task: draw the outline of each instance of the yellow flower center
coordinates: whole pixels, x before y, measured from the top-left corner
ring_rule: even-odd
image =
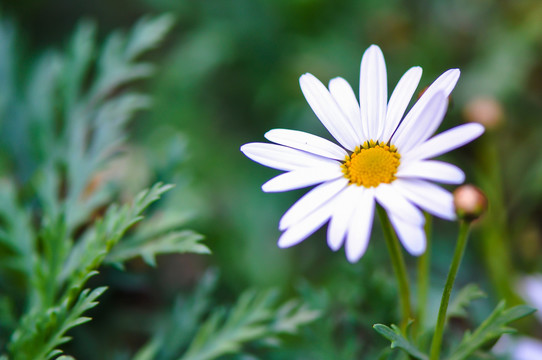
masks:
[[[355,184],[366,187],[376,187],[382,183],[390,183],[396,179],[396,174],[400,161],[400,155],[395,147],[379,143],[372,140],[363,144],[362,147],[357,147],[350,156],[347,155],[343,164],[341,165],[344,176],[349,179],[351,184]]]

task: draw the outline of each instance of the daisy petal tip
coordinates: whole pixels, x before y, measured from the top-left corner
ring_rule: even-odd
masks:
[[[315,76],[310,73],[305,73],[300,76],[299,81],[301,85],[302,86],[308,82],[310,81],[314,81],[316,78]]]
[[[414,82],[414,78],[417,82],[416,85],[418,84],[420,80],[423,73],[423,71],[422,67],[418,66],[413,66],[407,71],[411,77],[413,84]]]
[[[362,257],[364,254],[364,252],[360,252],[348,251],[348,249],[346,249],[346,257],[349,263],[354,264],[358,262]]]
[[[342,244],[342,242],[336,242],[330,241],[330,239],[328,235],[327,242],[328,246],[331,250],[335,252],[339,250],[341,248]]]
[[[371,52],[378,52],[382,53],[382,52],[379,46],[375,44],[370,45],[367,49],[366,52],[366,53]]]
[[[425,241],[420,247],[412,248],[406,250],[412,255],[418,257],[424,254],[426,249],[426,246]]]
[[[270,186],[266,183],[265,183],[261,186],[261,190],[266,193],[270,193],[279,192],[281,191],[278,191],[271,186]]]
[[[288,229],[291,225],[292,227],[292,222],[283,215],[279,221],[278,228],[280,231],[284,231]]]
[[[406,250],[410,255],[418,257],[424,254],[426,250],[426,239],[424,238],[420,238],[413,241],[409,241],[408,243],[404,242],[402,242]]]
[[[473,130],[472,130],[473,132],[476,136],[476,138],[480,136],[485,132],[485,128],[482,124],[478,123],[470,123]]]
[[[276,131],[276,129],[270,129],[272,130],[268,130],[264,135],[264,139],[265,138],[269,140],[269,136],[271,136],[271,138]]]
[[[461,74],[461,72],[459,68],[453,68],[448,70],[443,74],[446,74],[454,78],[459,78]]]
[[[239,148],[241,152],[245,153],[246,149],[248,148],[247,145],[249,144],[245,144],[241,146],[239,147],[241,148]]]
[[[300,239],[297,237],[288,232],[283,232],[281,236],[279,238],[277,242],[277,246],[282,249],[293,247],[303,241],[305,238]]]
[[[423,72],[423,70],[421,66],[414,66],[409,70],[413,71],[418,72]]]
[[[293,246],[295,244],[292,244],[288,242],[283,240],[283,237],[280,237],[277,243],[277,246],[282,249],[288,248]]]

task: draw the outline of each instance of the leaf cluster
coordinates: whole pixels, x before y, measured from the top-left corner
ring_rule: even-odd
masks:
[[[209,360],[218,358],[225,355],[241,353],[246,345],[252,343],[257,343],[264,346],[273,346],[281,343],[279,336],[296,334],[301,326],[311,323],[320,316],[319,311],[313,310],[295,299],[284,302],[279,301],[278,292],[273,290],[261,291],[250,290],[243,293],[231,308],[219,307],[211,308],[212,303],[209,298],[216,283],[216,274],[208,272],[193,295],[187,299],[179,299],[171,314],[168,322],[160,322],[161,326],[145,347],[136,354],[134,360],[148,360],[152,359],[169,360]]]
[[[511,323],[527,316],[533,313],[536,310],[526,305],[520,305],[507,308],[505,302],[501,301],[494,310],[473,332],[467,331],[463,336],[462,340],[448,351],[448,356],[445,357],[446,360],[463,360],[476,353],[478,355],[484,354],[490,356],[487,353],[500,337],[505,334],[512,333],[516,333],[515,329],[508,326]],[[380,324],[375,324],[374,329],[381,335],[390,341],[392,349],[396,348],[400,349],[411,357],[420,360],[428,360],[429,356],[411,339],[396,325],[387,326]],[[466,318],[468,315],[466,308],[472,300],[486,296],[476,285],[471,284],[464,287],[456,296],[452,302],[448,314],[449,317],[461,317]]]
[[[128,33],[117,32],[107,37],[103,45],[99,47],[95,25],[89,22],[82,23],[75,32],[65,51],[48,51],[30,65],[29,76],[23,76],[17,60],[17,34],[14,24],[0,19],[0,71],[2,100],[0,104],[2,163],[0,183],[0,288],[2,292],[0,318],[1,349],[5,359],[42,359],[63,358],[61,346],[71,339],[67,334],[69,330],[90,320],[85,314],[94,306],[106,287],[85,288],[87,282],[104,263],[120,264],[139,255],[152,265],[157,254],[186,252],[209,253],[209,249],[200,243],[202,236],[188,230],[178,230],[181,223],[160,223],[155,219],[153,232],[141,233],[133,227],[142,219],[143,212],[173,186],[158,184],[138,194],[129,205],[109,205],[114,194],[104,170],[119,153],[126,137],[126,124],[139,111],[150,106],[150,97],[135,90],[134,82],[153,75],[154,65],[141,59],[145,54],[158,46],[174,23],[171,15],[165,15],[154,18],[144,18]]]

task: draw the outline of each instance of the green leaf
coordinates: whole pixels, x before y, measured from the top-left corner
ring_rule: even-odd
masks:
[[[453,350],[450,356],[447,360],[461,360],[465,359],[470,355],[488,343],[496,340],[504,334],[517,332],[516,330],[507,326],[509,323],[532,314],[536,309],[523,305],[516,306],[505,310],[505,302],[501,301],[493,312],[473,333],[466,333],[457,348]]]
[[[391,328],[385,325],[381,324],[375,324],[373,327],[377,332],[386,338],[391,341],[391,349],[400,348],[408,354],[413,357],[420,360],[427,360],[430,358],[418,349],[405,338],[398,326],[392,324]]]
[[[104,260],[107,254],[119,241],[128,229],[141,220],[143,211],[151,204],[159,199],[162,194],[172,188],[172,185],[164,185],[157,182],[153,187],[138,194],[131,205],[127,205],[121,206],[113,205],[109,207],[104,217],[96,223],[74,247],[67,262],[64,267],[60,277],[60,281],[70,280],[70,284],[80,283],[84,276],[89,272],[97,268]]]
[[[105,261],[109,263],[120,264],[130,259],[141,256],[148,265],[155,266],[156,264],[155,257],[160,254],[178,253],[210,254],[210,250],[204,245],[199,242],[204,238],[201,235],[189,230],[185,230],[171,233],[151,239],[143,243],[134,241],[124,241],[115,246],[109,254]]]
[[[135,59],[144,53],[158,46],[173,26],[175,20],[173,14],[165,14],[155,18],[146,17],[140,20],[135,26],[127,42],[125,54],[128,59]]]
[[[217,271],[208,270],[200,280],[195,290],[190,296],[184,297],[178,297],[171,311],[164,316],[159,323],[159,327],[152,332],[152,337],[148,343],[140,349],[133,359],[138,360],[169,359],[177,358],[181,353],[181,349],[186,349],[187,345],[198,329],[211,305],[211,293],[215,290],[218,280]]]
[[[475,284],[468,284],[460,290],[457,294],[452,300],[449,306],[447,314],[448,317],[462,317],[464,318],[468,316],[466,309],[472,301],[478,299],[486,297],[486,294]]]
[[[229,312],[222,308],[214,311],[207,320],[200,328],[187,351],[180,359],[185,360],[210,360],[228,354],[239,352],[244,344],[252,341],[270,339],[282,334],[297,332],[299,327],[314,320],[318,315],[315,311],[310,310],[296,302],[289,302],[277,307],[276,303],[277,293],[273,291],[258,292],[254,291],[248,291],[241,295],[235,306]],[[279,316],[275,318],[278,312]]]
[[[22,326],[13,333],[8,347],[10,352],[15,360],[21,359],[41,359],[48,360],[62,353],[57,347],[62,344],[70,340],[70,338],[64,335],[68,330],[91,320],[89,317],[82,316],[84,313],[98,304],[97,299],[106,289],[106,287],[100,287],[93,290],[87,289],[81,292],[75,302],[69,297],[65,298],[60,305],[50,308],[45,313],[29,313],[21,320]]]

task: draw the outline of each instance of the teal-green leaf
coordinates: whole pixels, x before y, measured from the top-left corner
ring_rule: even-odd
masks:
[[[532,314],[537,309],[524,305],[519,305],[505,310],[505,302],[501,301],[493,312],[473,333],[466,333],[458,346],[452,352],[450,356],[447,360],[461,360],[465,359],[470,355],[491,341],[496,341],[502,335],[508,333],[514,333],[516,330],[507,326],[509,323]]]
[[[391,328],[385,325],[381,324],[375,324],[373,327],[377,332],[386,338],[391,341],[391,348],[400,348],[411,356],[417,359],[422,360],[429,360],[428,356],[422,352],[407,340],[403,335],[401,331],[397,326],[392,324]]]
[[[475,284],[468,284],[459,291],[452,300],[449,306],[447,314],[448,317],[467,317],[467,313],[466,309],[470,304],[474,300],[486,297],[486,294]]]

